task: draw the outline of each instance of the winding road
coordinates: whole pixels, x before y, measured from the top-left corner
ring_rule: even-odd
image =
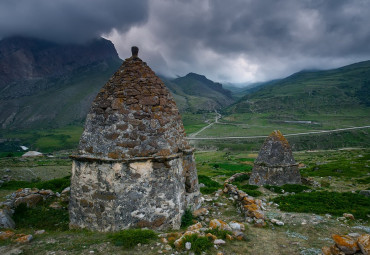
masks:
[[[223,116],[216,111],[215,110],[216,114],[215,121],[204,127],[195,133],[190,134],[187,138],[189,140],[217,140],[238,139],[251,139],[264,138],[269,137],[265,135],[263,136],[248,136],[236,137],[232,136],[220,137],[195,137],[199,134],[216,123],[220,123],[217,121]],[[360,126],[356,127],[342,128],[330,130],[322,130],[299,133],[285,134],[284,135],[285,137],[294,136],[300,136],[314,134],[331,133],[344,131],[360,129],[365,129],[370,128],[370,124],[366,126]],[[221,123],[219,124],[223,124],[225,123]]]

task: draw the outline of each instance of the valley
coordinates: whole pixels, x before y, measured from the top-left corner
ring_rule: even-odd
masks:
[[[57,55],[61,46],[67,53],[77,48],[31,40],[24,45],[23,39],[17,38],[0,44],[0,51],[8,53],[0,56],[0,66],[10,63],[17,67],[19,52],[27,52],[24,57],[31,63],[32,75],[23,65],[19,72],[2,74],[6,83],[0,83],[0,177],[0,202],[7,203],[12,197],[23,196],[19,192],[29,192],[54,194],[33,208],[19,207],[14,212],[16,227],[10,239],[0,238],[0,254],[193,254],[270,254],[289,254],[312,255],[321,254],[321,247],[333,245],[332,234],[351,234],[355,236],[370,233],[370,200],[368,193],[370,186],[370,108],[369,100],[370,60],[336,69],[320,71],[303,71],[281,79],[256,84],[249,88],[229,90],[221,84],[210,80],[203,75],[192,73],[177,78],[161,77],[174,99],[179,109],[189,143],[196,149],[195,158],[203,205],[207,212],[201,215],[184,215],[181,229],[173,233],[168,232],[122,231],[115,235],[111,233],[100,233],[84,230],[69,230],[68,201],[72,160],[68,157],[76,152],[90,104],[104,84],[119,66],[121,62],[113,45],[104,39],[80,47],[83,66],[71,54]],[[266,137],[274,130],[280,130],[291,146],[303,183],[287,185],[280,187],[268,185],[260,186],[250,185],[248,180],[259,151]],[[214,246],[208,239],[193,239],[193,248],[186,249],[186,243],[176,246],[173,237],[180,237],[189,226],[197,222],[205,229],[216,219],[223,220],[232,226],[232,221],[240,222],[245,229],[239,236],[218,229],[206,230],[227,243]],[[245,174],[235,178],[233,185],[259,203],[265,216],[265,225],[255,222],[244,214],[236,195],[224,190],[229,179],[239,173]],[[52,66],[61,67],[61,73],[50,71],[47,65],[49,52],[59,56]],[[16,235],[33,235],[33,240],[26,244],[14,244]],[[27,146],[27,150],[43,152],[43,156],[26,158],[21,156],[26,152],[20,146]],[[101,58],[94,59],[91,51],[99,51]],[[40,63],[31,61],[39,58],[46,58]],[[41,234],[36,234],[38,230],[46,230]]]

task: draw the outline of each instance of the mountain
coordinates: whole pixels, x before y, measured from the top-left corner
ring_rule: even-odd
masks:
[[[110,41],[103,39],[97,39],[83,45],[71,45],[59,44],[38,39],[21,37],[13,37],[0,40],[0,126],[4,129],[11,129],[41,127],[45,128],[77,123],[82,123],[93,99],[98,91],[120,65],[122,61],[119,58],[114,46]]]
[[[366,61],[342,67],[337,69],[322,71],[304,71],[296,73],[284,79],[272,81],[261,85],[250,90],[247,95],[228,108],[227,112],[234,113],[242,113],[246,112],[263,113],[283,114],[287,113],[292,114],[299,114],[312,113],[316,114],[327,113],[339,114],[337,113],[359,110],[370,111],[370,61]]]
[[[12,37],[0,40],[0,128],[16,130],[26,128],[53,128],[68,125],[82,125],[86,117],[92,101],[100,89],[118,68],[123,61],[119,58],[114,45],[108,40],[100,38],[81,45],[71,44],[61,44],[33,38],[21,37]],[[233,99],[230,91],[223,89],[222,85],[214,82],[201,75],[191,73],[186,76],[175,79],[162,78],[172,93],[181,112],[188,111],[196,112],[198,111],[219,109],[232,103]]]
[[[180,111],[188,111],[195,112],[204,110],[209,111],[216,109],[220,109],[231,104],[235,101],[232,96],[231,91],[223,88],[222,84],[213,82],[205,77],[205,76],[193,73],[190,73],[185,76],[177,78],[172,80],[167,79],[163,79],[165,84],[172,92]]]

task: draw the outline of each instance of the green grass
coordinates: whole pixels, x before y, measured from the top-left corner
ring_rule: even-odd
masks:
[[[206,187],[201,187],[200,190],[202,194],[210,194],[216,191],[221,188],[222,188],[222,185],[217,182],[213,180],[209,177],[204,175],[198,175],[198,179],[199,183],[203,183]]]
[[[181,227],[184,228],[185,228],[193,224],[193,217],[192,212],[188,207],[188,210],[187,208],[182,216],[181,221]]]
[[[289,193],[293,192],[296,193],[300,193],[306,190],[309,190],[310,188],[306,186],[298,184],[285,184],[281,186],[268,185],[264,185],[265,188],[276,193],[281,194],[283,193],[283,189],[284,191],[285,192],[289,192]]]
[[[19,150],[19,146],[20,144],[24,145],[28,147],[32,150],[40,151],[46,153],[60,150],[71,149],[77,148],[78,142],[82,133],[83,129],[82,125],[80,126],[67,126],[62,128],[41,130],[43,129],[35,130],[27,130],[9,131],[5,131],[0,138],[3,137],[8,139],[12,139],[15,141],[13,143],[9,143],[0,147],[0,151],[9,153],[10,152],[17,152],[14,150]]]
[[[324,192],[299,193],[293,195],[285,196],[281,196],[274,199],[274,202],[279,204],[279,209],[283,211],[294,212],[302,212],[309,213],[324,214],[328,213],[337,216],[341,216],[345,213],[349,213],[353,214],[357,218],[368,219],[367,215],[370,215],[370,198],[354,193],[347,192],[343,193],[322,191]]]
[[[343,178],[348,179],[358,178],[366,177],[365,179],[361,179],[365,182],[367,177],[366,176],[370,171],[368,164],[370,158],[370,154],[368,150],[356,150],[352,151],[335,151],[327,155],[323,154],[312,154],[312,156],[307,159],[307,163],[308,167],[306,169],[302,169],[301,172],[303,176],[312,176],[325,177],[330,176]],[[358,179],[359,183],[362,181]]]
[[[42,229],[53,231],[64,231],[68,230],[69,220],[69,215],[67,209],[61,209],[57,210],[49,207],[50,201],[37,206],[33,208],[29,208],[24,204],[19,205],[15,210],[13,217],[17,229],[33,229],[37,230]]]
[[[357,182],[361,184],[370,184],[370,176],[362,179],[358,179]]]
[[[206,251],[212,247],[213,247],[213,243],[209,238],[205,237],[201,237],[196,234],[192,234],[194,235],[189,235],[184,237],[183,242],[183,247],[181,248],[185,249],[185,244],[188,242],[192,243],[191,244],[191,248],[190,250],[194,252],[196,254],[201,254],[201,253]]]
[[[146,244],[153,240],[156,240],[158,237],[156,233],[152,230],[142,229],[131,229],[127,230],[123,230],[119,232],[108,235],[108,237],[114,244],[118,246],[122,246],[129,249],[134,247],[135,246],[140,243],[142,244]]]
[[[45,189],[49,189],[55,192],[60,192],[65,188],[70,186],[70,176],[65,176],[67,177],[44,181],[37,181],[37,180],[32,182],[22,181],[13,181],[5,182],[1,187],[0,185],[0,190],[16,190],[22,188],[32,188]]]

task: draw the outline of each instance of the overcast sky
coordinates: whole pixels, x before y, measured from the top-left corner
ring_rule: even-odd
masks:
[[[82,42],[101,35],[113,41],[121,58],[124,59],[130,56],[130,46],[135,45],[140,48],[139,56],[151,66],[154,71],[169,76],[182,76],[190,72],[202,74],[213,80],[223,82],[255,82],[284,77],[303,69],[328,69],[356,62],[370,59],[370,0],[243,0],[124,0],[0,0],[0,37],[15,35],[27,35],[62,42]]]

